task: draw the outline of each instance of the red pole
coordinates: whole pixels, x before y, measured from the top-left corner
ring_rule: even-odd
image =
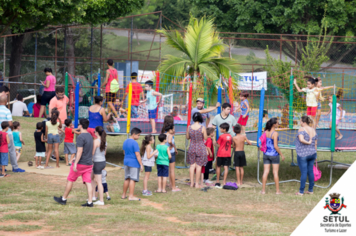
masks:
[[[159,92],[160,80],[160,75],[159,71],[156,71],[156,92]],[[156,119],[158,119],[159,105],[159,103],[157,106]],[[156,100],[157,99],[156,101],[158,102],[159,98],[157,96]]]
[[[187,107],[188,111],[187,124],[187,129],[190,125],[191,119],[192,101],[192,91],[193,87],[191,82],[190,84],[189,87],[189,93],[188,108]]]

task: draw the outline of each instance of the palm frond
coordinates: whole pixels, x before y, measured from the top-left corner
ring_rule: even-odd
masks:
[[[189,51],[188,53],[184,40],[184,39],[180,32],[176,30],[172,31],[162,30],[157,30],[158,33],[162,33],[166,38],[166,43],[170,46],[184,53],[189,55]]]
[[[219,74],[218,67],[208,63],[200,63],[198,67],[199,67],[199,72],[200,70],[201,75],[206,74],[207,79],[212,81],[217,82],[219,79]]]
[[[237,61],[236,61],[233,59],[228,58],[224,57],[225,58],[217,58],[211,59],[211,62],[215,64],[219,67],[220,73],[226,78],[228,78],[230,73],[238,73],[239,71],[239,66],[237,65]]]
[[[167,58],[167,60],[162,61],[162,62],[159,66],[159,71],[164,74],[167,74],[175,76],[183,76],[184,74],[185,67],[186,65],[190,65],[191,61],[183,58],[172,56],[173,55],[168,55]]]

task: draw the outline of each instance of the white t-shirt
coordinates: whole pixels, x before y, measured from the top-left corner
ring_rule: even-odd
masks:
[[[17,116],[22,117],[24,111],[28,111],[27,106],[24,102],[20,101],[16,101],[13,105],[12,110],[12,116]]]
[[[318,89],[316,88],[311,89],[307,88],[303,88],[302,91],[306,92],[307,96],[306,97],[306,103],[308,107],[317,107],[318,103],[317,102]]]
[[[339,108],[340,106],[339,102],[338,104],[337,102],[336,109],[336,120],[339,120],[340,118],[344,118],[345,114],[345,112],[343,109],[342,113]],[[330,117],[330,121],[332,121],[332,103],[329,103],[329,106],[331,110]]]

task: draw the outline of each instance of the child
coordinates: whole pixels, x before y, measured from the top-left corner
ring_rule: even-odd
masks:
[[[174,125],[174,120],[173,116],[169,115],[168,115],[164,117],[164,120],[161,132],[161,134],[163,134],[167,131],[164,129],[170,125]]]
[[[223,188],[220,184],[220,179],[219,181],[220,176],[221,166],[224,166],[224,173],[223,186],[224,184],[225,186],[228,173],[229,166],[231,165],[231,152],[232,136],[228,133],[229,129],[229,125],[228,123],[224,123],[220,125],[220,132],[221,134],[217,142],[216,146],[218,146],[217,159],[217,165],[216,172],[217,178],[215,186],[219,188]]]
[[[74,136],[74,134],[81,134],[77,130],[72,128],[72,120],[70,119],[66,119],[65,122],[66,127],[65,130],[64,149],[65,158],[66,164],[66,166],[71,166],[71,164],[74,159],[74,157],[76,153],[76,146],[73,142]],[[68,162],[68,155],[71,154],[70,160]]]
[[[125,140],[123,144],[124,158],[125,181],[123,187],[123,193],[121,198],[126,199],[127,190],[129,189],[129,195],[128,200],[133,201],[140,201],[139,198],[134,197],[134,193],[135,183],[139,181],[139,176],[140,170],[143,171],[143,167],[141,159],[139,144],[135,141],[138,140],[141,133],[141,130],[137,128],[134,128],[131,130],[131,134],[130,138]]]
[[[21,155],[22,147],[22,145],[25,145],[24,141],[23,141],[21,132],[19,131],[21,127],[19,122],[15,121],[14,123],[13,121],[13,129],[14,127],[13,133],[14,145],[16,150],[16,154],[17,162],[18,162]]]
[[[45,136],[42,131],[43,129],[43,124],[42,122],[38,122],[36,125],[36,130],[34,133],[34,135],[36,147],[35,162],[37,170],[38,169],[44,169],[44,168],[41,164],[42,157],[45,157],[46,152],[45,143]]]
[[[173,109],[173,113],[172,111],[171,116],[173,116],[173,119],[179,121],[183,120],[182,119],[179,115],[179,111],[177,106],[174,106]]]
[[[141,96],[143,100],[144,98],[144,93],[141,84],[137,82],[137,74],[136,72],[132,72],[131,75],[132,94],[131,109],[131,118],[138,118],[139,116],[138,112],[138,108],[140,104],[140,98]],[[129,92],[129,85],[127,85],[123,99],[124,101]]]
[[[159,193],[165,193],[167,192],[165,188],[166,188],[167,178],[169,175],[169,162],[171,158],[171,155],[170,148],[166,146],[167,139],[167,135],[165,134],[160,134],[158,138],[161,143],[156,147],[158,152],[158,156],[156,161],[157,165],[158,185],[158,189],[154,192]]]
[[[107,198],[105,199],[110,200],[111,200],[111,196],[110,198],[108,191],[108,187],[106,179],[107,175],[107,170],[106,172],[105,167],[102,171],[102,178],[103,192],[106,194]],[[98,196],[98,187],[96,187],[96,199]]]
[[[245,129],[249,116],[249,103],[247,99],[249,95],[248,93],[244,92],[243,92],[239,94],[241,102],[237,109],[240,110],[241,110],[241,114],[239,118],[238,123],[239,124],[242,126],[242,134],[245,134]]]
[[[148,109],[148,114],[152,129],[152,133],[157,133],[156,127],[155,120],[157,117],[157,104],[159,104],[160,101],[162,97],[162,94],[153,90],[153,81],[150,80],[145,82],[145,90],[147,91],[146,95],[146,99],[143,101],[146,102]],[[157,98],[156,100],[157,95],[159,97],[159,101],[157,102]]]
[[[169,161],[169,179],[172,190],[172,192],[176,192],[181,191],[180,189],[176,187],[175,182],[175,160],[176,156],[178,153],[177,149],[175,145],[175,141],[174,137],[175,131],[174,126],[175,125],[171,124],[167,126],[166,125],[165,132],[166,130],[167,140],[166,145],[168,146],[170,151],[171,157]]]
[[[1,123],[2,131],[0,131],[0,164],[2,167],[2,173],[0,174],[0,178],[4,177],[8,177],[9,175],[5,173],[5,166],[9,165],[8,164],[8,154],[9,150],[8,149],[8,145],[10,142],[7,132],[9,128],[9,122],[5,121],[4,121]]]
[[[340,131],[338,127],[339,122],[340,122],[344,115],[344,111],[343,111],[341,106],[338,102],[336,105],[336,131],[338,135],[337,140],[341,140],[343,137],[343,136]],[[328,113],[326,114],[329,115],[330,113],[330,123],[329,127],[331,130],[332,126],[332,113],[333,105],[332,96],[329,96],[329,105],[330,109]],[[336,97],[339,99],[342,97],[343,91],[340,89],[337,93]]]
[[[155,141],[153,136],[151,135],[147,135],[142,141],[142,143],[140,151],[141,156],[143,156],[142,162],[144,167],[145,172],[145,176],[144,178],[142,195],[145,196],[151,196],[152,192],[147,190],[147,184],[150,174],[155,163],[155,158],[153,157],[157,156],[158,152],[157,150],[153,151],[152,146],[153,145]]]
[[[117,120],[111,115],[112,116],[110,116],[108,121],[109,125],[107,125],[107,130],[110,132],[116,132],[116,133],[120,132],[120,128],[121,129],[119,124]]]
[[[322,87],[322,80],[319,76],[318,78],[317,87],[316,87],[318,92],[319,92],[317,107],[317,114],[315,127],[319,127],[318,126],[320,120],[321,114],[321,110],[322,106],[321,102],[325,100],[324,96],[323,98],[321,92],[324,90],[329,89],[334,87],[335,86]]]
[[[236,135],[233,139],[233,145],[235,153],[234,154],[234,163],[236,174],[237,180],[236,184],[239,186],[243,184],[243,180],[244,172],[243,166],[246,166],[246,159],[244,150],[244,146],[245,140],[251,146],[251,142],[247,139],[246,135],[242,135],[241,132],[241,127],[238,123],[234,128],[234,131]]]
[[[267,110],[263,110],[263,116],[262,125],[262,129],[265,129],[267,121],[268,121],[268,111]]]
[[[58,129],[62,128],[61,122],[62,123],[59,117],[59,113],[57,109],[53,108],[52,111],[51,117],[50,121],[46,121],[46,138],[48,146],[46,162],[44,169],[50,169],[54,167],[48,166],[49,159],[51,155],[52,151],[53,147],[56,158],[56,167],[59,168],[59,146],[60,140],[59,133]]]
[[[214,149],[213,140],[215,136],[215,129],[211,127],[209,128],[207,128],[207,135],[208,137],[205,143],[208,153],[209,153],[208,158],[208,162],[205,167],[204,179],[204,183],[209,184],[211,184],[214,183],[209,180],[209,172],[211,168],[212,170],[212,164],[214,160]]]
[[[319,95],[319,93],[315,86],[318,81],[318,79],[310,76],[307,76],[303,78],[308,78],[307,84],[307,88],[300,89],[297,83],[296,79],[294,79],[294,83],[296,87],[298,92],[306,92],[307,96],[306,99],[307,111],[307,115],[312,118],[314,125],[314,129],[316,124],[315,120],[317,111],[318,102],[317,104],[317,98]]]

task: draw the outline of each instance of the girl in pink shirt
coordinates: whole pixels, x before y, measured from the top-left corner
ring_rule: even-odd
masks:
[[[39,114],[39,117],[42,117],[42,115],[46,116],[45,112],[46,106],[47,105],[48,105],[51,99],[55,96],[55,92],[56,78],[53,76],[51,68],[45,68],[44,71],[46,75],[46,79],[45,81],[41,81],[41,84],[45,87],[44,90],[43,94],[41,98],[41,106]]]

